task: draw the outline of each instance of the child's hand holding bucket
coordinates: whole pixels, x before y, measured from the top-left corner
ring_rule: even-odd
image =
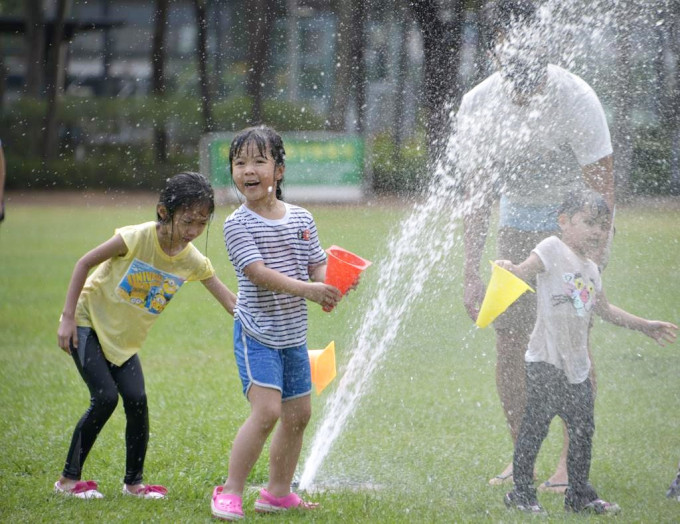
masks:
[[[478,327],[482,328],[487,326],[501,314],[526,291],[535,292],[532,288],[517,276],[512,273],[516,266],[507,260],[500,260],[492,263],[492,275],[484,297],[476,323]]]
[[[356,289],[359,283],[361,273],[372,263],[338,246],[331,246],[326,251],[328,255],[328,259],[326,271],[325,283],[335,287],[340,291],[343,296],[351,289]],[[324,307],[324,311],[330,311],[333,307],[329,308]]]

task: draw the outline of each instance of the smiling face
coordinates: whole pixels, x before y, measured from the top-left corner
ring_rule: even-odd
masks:
[[[282,179],[284,169],[283,165],[276,165],[275,161],[269,152],[268,148],[259,149],[254,142],[247,142],[232,160],[231,168],[233,180],[237,188],[244,196],[249,204],[263,203],[269,201],[274,202],[276,198],[275,192],[277,185],[277,181]]]

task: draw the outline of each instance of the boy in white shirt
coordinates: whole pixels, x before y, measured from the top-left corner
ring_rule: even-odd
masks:
[[[570,441],[567,463],[569,485],[565,493],[565,509],[576,512],[617,513],[620,509],[618,505],[601,500],[588,481],[594,428],[594,398],[589,374],[591,364],[588,352],[588,329],[593,311],[608,322],[639,331],[656,340],[661,346],[676,339],[677,326],[668,322],[647,320],[631,314],[609,303],[604,292],[598,266],[590,259],[608,238],[611,213],[602,195],[591,190],[583,189],[569,192],[558,212],[558,222],[562,237],[551,236],[539,243],[527,259],[517,266],[506,259],[495,262],[524,280],[536,279],[538,312],[536,321],[525,356],[527,388],[527,404],[514,450],[513,467],[515,490],[505,495],[506,506],[530,513],[545,513],[538,503],[533,482],[534,465],[541,445],[547,434],[553,417],[559,416],[566,422]]]

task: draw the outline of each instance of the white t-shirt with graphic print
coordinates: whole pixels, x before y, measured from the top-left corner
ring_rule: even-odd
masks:
[[[557,237],[551,236],[540,242],[533,252],[537,254],[543,263],[545,271],[537,275],[537,318],[525,357],[525,362],[547,362],[564,371],[570,383],[579,384],[588,378],[591,365],[588,353],[588,333],[592,312],[595,305],[596,295],[602,288],[601,276],[596,264],[592,260],[581,258]]]

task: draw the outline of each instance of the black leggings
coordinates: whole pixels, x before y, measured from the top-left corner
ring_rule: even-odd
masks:
[[[595,429],[594,416],[594,402],[591,380],[587,379],[577,385],[569,383],[563,371],[545,362],[527,362],[526,367],[527,393],[527,404],[515,447],[513,466],[513,474],[517,493],[524,501],[533,502],[537,498],[533,482],[533,472],[536,459],[542,443],[548,433],[551,421],[555,416],[559,416],[566,422],[569,438],[567,465],[569,486],[565,494],[565,504],[578,512],[586,504],[597,498],[597,494],[588,481],[591,461],[592,440]]]
[[[124,482],[130,485],[142,483],[144,463],[149,435],[148,409],[143,374],[139,358],[136,354],[119,367],[106,360],[96,334],[92,329],[78,327],[79,348],[71,347],[71,353],[77,367],[90,392],[90,405],[77,424],[72,438],[63,473],[64,477],[74,480],[80,480],[83,465],[99,433],[116,408],[119,394],[122,398],[126,415],[126,468]]]

